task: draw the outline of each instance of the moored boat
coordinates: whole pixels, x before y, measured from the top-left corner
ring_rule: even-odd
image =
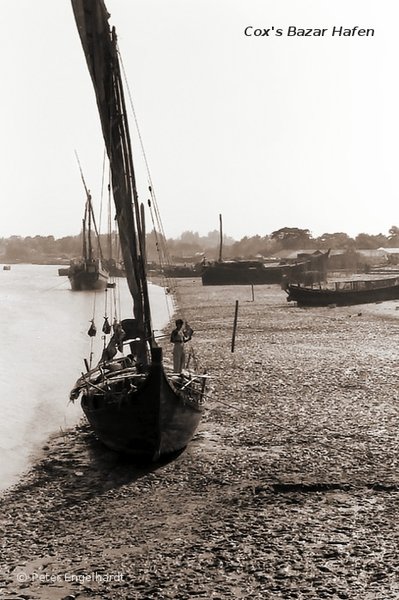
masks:
[[[201,276],[203,285],[237,285],[260,284],[277,284],[282,281],[283,273],[283,269],[279,266],[265,266],[262,262],[255,260],[224,260],[204,265]]]
[[[100,259],[99,259],[85,257],[81,259],[71,261],[71,263],[67,274],[73,291],[104,290],[107,286],[109,275],[108,271],[104,268]]]
[[[380,302],[397,299],[399,299],[399,277],[379,279],[341,281],[333,282],[328,286],[318,287],[303,286],[296,284],[288,284],[286,291],[288,295],[286,301],[293,301],[297,302],[298,306],[326,306],[333,305],[340,306]]]
[[[236,260],[228,261],[220,260],[211,264],[203,266],[202,281],[203,285],[233,285],[256,284],[281,284],[296,283],[321,282],[325,280],[327,272],[327,263],[329,252],[325,253],[316,253],[305,258],[290,264],[284,264],[268,265],[256,260]]]
[[[103,330],[109,337],[98,365],[81,376],[71,392],[71,399],[81,398],[82,408],[94,432],[101,441],[113,450],[149,460],[157,460],[160,456],[182,450],[192,438],[201,418],[205,393],[206,375],[192,372],[185,368],[176,372],[165,367],[162,356],[162,348],[158,346],[152,327],[151,308],[148,293],[146,266],[144,206],[139,204],[128,123],[119,60],[115,29],[110,29],[108,22],[109,16],[103,0],[71,0],[79,33],[95,91],[105,144],[110,164],[112,189],[122,255],[128,286],[133,302],[133,316]],[[193,333],[189,334],[183,341],[189,341]],[[94,333],[94,322],[90,334]]]
[[[84,215],[82,223],[82,257],[71,261],[67,274],[73,291],[104,290],[107,286],[109,275],[109,271],[103,263],[100,242],[94,215],[91,195],[88,189],[79,163],[82,181],[86,192],[86,199]],[[92,223],[95,229],[95,238],[97,245],[97,256],[95,256],[92,237],[93,236]]]

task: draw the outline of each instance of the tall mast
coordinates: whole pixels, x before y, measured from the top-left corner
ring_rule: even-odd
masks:
[[[121,138],[129,172],[134,211],[133,219],[136,225],[136,241],[138,248],[136,249],[137,271],[137,279],[140,285],[141,292],[141,296],[140,300],[142,304],[143,314],[143,321],[144,335],[146,339],[150,339],[152,335],[151,317],[146,274],[145,253],[145,230],[143,214],[139,203],[136,182],[128,120],[120,68],[117,51],[117,38],[115,28],[112,28],[112,41],[116,60],[114,64],[114,74],[116,82],[115,90],[120,110],[120,114],[124,117],[124,134]]]
[[[92,226],[91,222],[92,212],[91,195],[89,194],[87,199],[88,205],[88,254],[89,260],[93,260],[93,254],[91,236],[91,228]]]
[[[111,204],[111,191],[110,184],[108,184],[108,256],[109,260],[112,260],[113,255],[112,244],[112,233]]]
[[[149,308],[147,284],[144,261],[143,234],[133,162],[129,130],[117,49],[117,40],[114,28],[110,30],[108,22],[109,16],[103,0],[71,0],[78,29],[95,92],[102,128],[103,135],[110,163],[112,187],[121,246],[128,284],[133,300],[133,309],[141,340],[151,338],[151,317]]]
[[[78,164],[82,181],[86,194],[85,218],[84,219],[86,225],[88,215],[88,228],[87,235],[88,251],[87,253],[86,239],[86,235],[84,242],[84,255],[85,259],[89,258],[91,261],[93,258],[93,254],[91,236],[91,228],[92,220],[94,227],[98,244],[98,251],[102,260],[103,258],[102,250],[100,242],[99,233],[96,223],[92,204],[92,200],[90,192],[87,187],[80,161],[77,153],[75,149],[75,154]],[[86,232],[86,227],[84,227],[84,228]]]
[[[84,218],[82,221],[82,245],[83,257],[86,262],[87,260],[87,250],[86,231],[86,223],[87,205],[85,205],[85,213]]]
[[[222,220],[222,216],[223,215],[219,214],[219,229],[220,233],[219,252],[219,262],[222,262],[222,255],[223,239]]]

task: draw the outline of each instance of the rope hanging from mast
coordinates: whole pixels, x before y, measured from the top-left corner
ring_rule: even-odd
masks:
[[[164,262],[170,266],[171,262],[166,244],[166,237],[161,218],[155,193],[148,161],[136,113],[134,106],[129,84],[127,78],[126,73],[121,55],[119,54],[121,68],[129,100],[130,109],[132,113],[139,142],[143,157],[148,179],[148,186],[154,211],[156,224],[161,236],[161,242],[159,246],[160,249],[162,245],[162,251],[164,259]],[[155,230],[153,215],[151,214],[154,230]]]
[[[117,104],[114,108],[118,119],[119,141],[116,148],[114,143],[110,149],[117,149],[122,155],[124,170],[125,184],[131,195],[133,207],[132,218],[135,223],[135,229],[127,234],[133,236],[133,244],[129,243],[133,259],[132,266],[136,275],[135,279],[139,287],[139,294],[137,298],[139,304],[137,308],[139,319],[144,328],[143,339],[147,339],[151,337],[152,332],[151,319],[145,270],[144,225],[140,211],[133,162],[128,122],[118,58],[119,54],[117,47],[115,30],[113,27],[111,36],[115,57],[113,72],[113,98]],[[126,207],[122,207],[119,216],[126,216]],[[112,170],[113,177],[114,199],[115,199],[115,185],[114,176],[116,170]],[[121,235],[121,221],[118,217],[119,231]],[[113,165],[112,152],[110,158],[111,170]]]

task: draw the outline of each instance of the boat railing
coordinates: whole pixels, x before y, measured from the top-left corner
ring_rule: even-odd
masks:
[[[336,292],[337,291],[358,291],[378,289],[392,286],[399,285],[399,278],[388,278],[390,279],[364,280],[338,281],[334,282]]]

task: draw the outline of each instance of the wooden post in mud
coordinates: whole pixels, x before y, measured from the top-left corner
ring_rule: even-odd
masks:
[[[252,301],[254,301],[254,286],[252,283],[251,285]]]
[[[235,344],[235,339],[237,326],[238,308],[239,301],[237,300],[236,299],[235,307],[235,311],[233,328],[232,341],[231,347],[231,351],[232,353],[234,352]]]

